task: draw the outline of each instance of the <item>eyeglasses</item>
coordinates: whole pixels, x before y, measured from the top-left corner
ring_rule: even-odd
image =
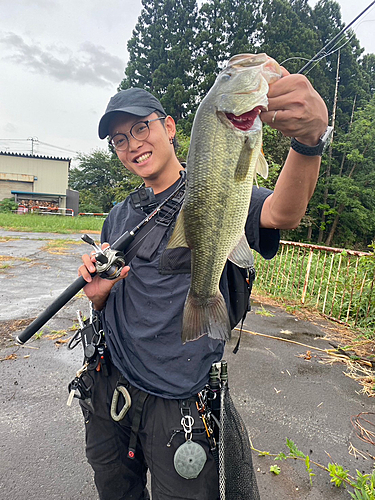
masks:
[[[150,133],[149,124],[152,122],[165,119],[167,117],[163,116],[155,119],[142,121],[135,123],[131,128],[129,132],[132,137],[137,140],[142,141],[147,139]],[[123,151],[127,150],[129,143],[129,137],[125,134],[118,133],[113,136],[109,141],[112,146],[118,151]]]

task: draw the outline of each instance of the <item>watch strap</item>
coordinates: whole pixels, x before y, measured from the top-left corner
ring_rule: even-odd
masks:
[[[291,148],[298,153],[307,156],[321,156],[323,152],[324,147],[324,143],[320,138],[318,144],[314,146],[310,146],[303,144],[298,141],[293,137],[291,140]]]
[[[309,146],[301,143],[294,138],[291,139],[291,148],[300,154],[307,156],[321,156],[330,142],[333,132],[333,126],[328,126],[326,130],[319,140],[318,144],[314,146]]]

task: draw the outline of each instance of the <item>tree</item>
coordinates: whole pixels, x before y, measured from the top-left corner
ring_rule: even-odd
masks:
[[[369,245],[373,237],[375,226],[375,218],[374,214],[375,204],[375,174],[374,170],[375,158],[375,151],[373,146],[375,142],[375,96],[369,103],[355,114],[352,128],[346,136],[346,142],[337,143],[336,147],[342,152],[342,164],[339,172],[333,179],[332,185],[335,201],[334,200],[335,216],[325,243],[330,245],[336,233],[340,234],[343,230],[337,226],[340,220],[353,244],[361,234],[362,244]]]
[[[202,97],[206,94],[212,85],[219,71],[230,57],[239,53],[250,53],[255,52],[255,48],[258,43],[258,28],[261,18],[261,0],[254,0],[250,2],[246,0],[209,0],[202,4],[199,14],[199,32],[197,36],[197,56],[196,61],[198,72],[197,79],[199,83],[198,95]]]
[[[259,30],[259,40],[262,52],[265,52],[287,68],[290,72],[295,73],[321,48],[320,44],[319,35],[314,28],[311,9],[308,5],[307,0],[264,0],[262,8],[262,23]]]
[[[121,163],[113,153],[98,149],[90,154],[79,154],[77,158],[80,163],[78,168],[71,168],[69,178],[69,186],[73,189],[80,191],[80,211],[109,212],[115,202],[122,201],[127,195],[132,190],[141,182],[140,178],[129,172]]]
[[[135,86],[143,88],[149,91],[159,98],[167,113],[172,115],[178,121],[189,114],[194,94],[194,69],[193,65],[195,46],[197,7],[196,0],[142,0],[143,9],[133,32],[133,37],[128,41],[129,62],[125,70],[125,77],[121,83],[119,88],[124,89]]]
[[[199,11],[195,0],[142,0],[143,9],[128,44],[130,57],[120,89],[135,86],[146,88],[160,99],[167,112],[176,118],[179,136],[182,142],[181,157],[186,154],[190,130],[197,107],[212,85],[218,73],[228,59],[237,52],[265,52],[280,62],[291,72],[296,72],[336,35],[340,32],[344,25],[341,19],[340,5],[335,0],[320,0],[312,9],[307,0],[207,0],[202,2]],[[334,141],[331,153],[323,158],[320,177],[306,217],[307,236],[304,226],[294,233],[294,238],[319,238],[323,241],[339,242],[347,238],[351,242],[356,230],[352,214],[366,213],[367,207],[372,205],[371,195],[359,181],[359,167],[354,168],[352,176],[348,175],[349,162],[356,147],[351,135],[359,115],[352,115],[356,109],[364,109],[374,94],[375,84],[375,54],[363,55],[363,51],[353,32],[348,31],[327,49],[327,53],[312,65],[306,75],[326,102],[331,116],[335,110],[336,118]],[[272,188],[289,148],[289,140],[281,137],[279,133],[264,127],[264,151],[272,172],[265,185]],[[357,232],[362,241],[368,240],[365,224],[360,223]],[[346,144],[349,149],[344,152],[342,144]],[[368,170],[367,181],[372,177]]]
[[[375,152],[373,146],[375,139],[375,97],[362,109],[354,113],[352,124],[348,133],[339,135],[333,145],[335,159],[330,179],[328,194],[326,202],[322,204],[324,183],[320,182],[314,194],[310,207],[316,226],[314,230],[316,239],[319,228],[323,235],[323,240],[326,245],[349,246],[365,249],[372,241],[375,228]],[[324,211],[326,217],[323,226],[319,222],[319,210]],[[325,168],[328,160],[326,156],[323,160],[323,168]]]

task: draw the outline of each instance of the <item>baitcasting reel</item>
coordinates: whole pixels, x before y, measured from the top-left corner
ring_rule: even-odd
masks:
[[[91,245],[95,248],[96,252],[95,256],[96,260],[96,270],[100,277],[111,280],[118,278],[120,275],[122,268],[125,264],[125,258],[123,252],[114,250],[108,247],[102,250],[89,235],[85,234],[82,236],[82,240]]]

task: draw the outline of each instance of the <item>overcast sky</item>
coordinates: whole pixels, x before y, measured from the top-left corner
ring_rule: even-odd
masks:
[[[73,157],[75,152],[91,153],[97,147],[106,147],[106,141],[100,141],[97,135],[98,122],[110,98],[115,92],[122,78],[128,57],[126,46],[141,10],[141,0],[114,0],[107,2],[96,0],[0,0],[0,151],[31,152],[32,138],[38,138],[39,144],[34,141],[34,153],[63,157]],[[375,53],[375,7],[353,27],[365,51]],[[347,24],[370,4],[371,0],[339,0],[342,10],[343,21]],[[310,0],[312,6],[316,0]]]

